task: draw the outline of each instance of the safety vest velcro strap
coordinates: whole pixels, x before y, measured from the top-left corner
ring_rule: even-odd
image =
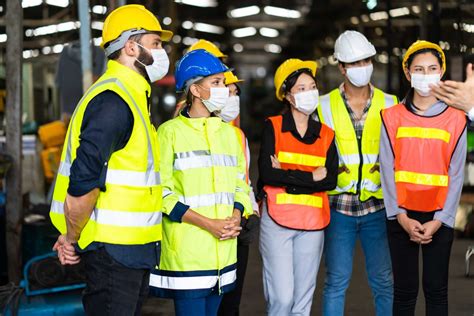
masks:
[[[280,151],[278,154],[278,159],[280,163],[285,163],[303,166],[312,166],[310,167],[324,166],[326,161],[326,157],[322,157],[304,154],[298,153]]]
[[[436,139],[441,140],[447,143],[449,143],[451,135],[448,131],[440,129],[434,128],[412,127],[399,127],[397,130],[396,138],[415,138],[432,139]]]
[[[202,150],[197,151],[185,152],[175,153],[174,170],[185,170],[195,168],[207,168],[215,166],[233,167],[237,167],[237,157],[235,156],[223,154],[212,154],[208,151]]]
[[[94,208],[89,220],[95,221],[96,223],[104,225],[110,225],[124,227],[145,227],[157,225],[161,223],[162,219],[162,213],[158,211],[154,212],[134,212],[120,211],[100,209]],[[51,212],[60,214],[64,214],[64,203],[53,201],[51,208]]]
[[[234,283],[236,279],[236,269],[222,274],[223,275],[218,276],[216,275],[210,276],[162,276],[164,275],[151,274],[149,284],[150,286],[164,289],[181,290],[210,289],[214,287],[220,279],[220,286],[222,287]]]
[[[106,183],[118,185],[130,186],[145,187],[152,186],[160,184],[160,173],[155,171],[149,172],[142,172],[123,170],[118,170],[108,169],[106,177]]]
[[[278,193],[276,196],[276,204],[290,204],[301,205],[319,208],[322,208],[323,204],[323,200],[321,197],[317,196],[302,194],[295,195],[295,194],[282,193]]]
[[[207,194],[192,196],[185,196],[187,197],[180,196],[179,201],[193,208],[206,207],[213,206],[217,204],[226,205],[234,205],[234,193],[224,192],[216,192],[218,193]]]
[[[449,177],[445,175],[426,174],[406,171],[395,171],[395,182],[402,182],[422,185],[435,186],[447,187],[449,182]]]

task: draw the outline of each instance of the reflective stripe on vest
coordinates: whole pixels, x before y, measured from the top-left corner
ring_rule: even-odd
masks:
[[[215,193],[207,194],[195,196],[188,196],[184,197],[180,196],[179,199],[180,202],[190,206],[192,208],[206,207],[213,206],[218,204],[227,205],[234,205],[234,194],[226,192],[217,192]]]
[[[394,181],[396,186],[397,200],[399,207],[412,211],[429,212],[443,209],[448,194],[450,181],[449,172],[451,159],[460,138],[464,131],[466,124],[466,118],[464,112],[448,107],[438,115],[427,117],[417,115],[408,110],[405,105],[401,104],[383,111],[382,116],[394,156]]]
[[[396,171],[394,177],[395,175],[395,182],[401,182],[433,186],[437,186],[448,187],[449,177],[445,175],[427,174],[413,172],[405,171]]]
[[[159,288],[175,290],[184,290],[207,289],[212,288],[216,285],[218,280],[221,287],[231,284],[235,282],[237,277],[236,270],[232,270],[225,273],[219,276],[179,276],[181,277],[173,276],[166,276],[155,274],[151,274],[149,282],[150,286]]]
[[[373,197],[379,199],[383,198],[380,181],[380,176],[378,172],[369,172],[372,168],[378,166],[378,159],[380,132],[380,117],[379,113],[381,109],[392,106],[397,100],[394,96],[383,93],[380,89],[373,88],[373,95],[363,130],[361,144],[359,145],[352,122],[343,99],[338,88],[329,93],[320,97],[320,104],[318,108],[318,113],[321,121],[336,131],[336,143],[339,159],[339,165],[347,168],[350,172],[343,172],[338,175],[337,187],[328,193],[333,195],[342,193],[359,194],[361,202]],[[362,165],[361,179],[359,179],[359,170],[362,158]],[[358,184],[360,180],[360,191],[358,191]]]
[[[94,208],[94,209],[89,219],[103,225],[112,225],[122,227],[133,227],[152,226],[160,224],[162,220],[162,212],[127,212],[121,211],[100,209]],[[53,200],[51,207],[51,212],[59,214],[64,214],[64,204]]]
[[[279,152],[278,153],[278,159],[280,163],[285,163],[299,165],[309,166],[313,167],[320,166],[324,166],[326,161],[326,157],[321,157],[304,154],[288,152],[281,151]]]
[[[280,194],[276,194],[276,204],[286,204],[303,205],[317,208],[321,208],[323,205],[323,201],[322,197],[304,194],[298,194],[278,193]]]
[[[451,135],[447,131],[435,128],[410,127],[399,127],[397,131],[396,138],[413,138],[432,139],[436,139],[441,140],[449,144],[450,137]]]
[[[237,157],[223,154],[212,154],[208,151],[198,150],[200,151],[193,151],[187,152],[175,153],[174,169],[182,171],[194,168],[206,168],[218,166],[233,167],[237,167]]]

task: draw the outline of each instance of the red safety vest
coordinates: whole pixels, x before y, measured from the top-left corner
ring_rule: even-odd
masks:
[[[267,197],[268,212],[271,218],[278,224],[288,228],[302,230],[320,230],[325,228],[330,222],[330,213],[328,197],[326,192],[319,192],[311,194],[290,194],[286,192],[285,188],[266,185],[264,187]],[[321,128],[320,134],[315,143],[311,144],[305,144],[296,139],[291,132],[282,132],[282,115],[269,118],[273,125],[275,136],[275,153],[280,163],[283,170],[299,170],[313,172],[317,166],[325,166],[327,152],[334,138],[334,133],[330,128],[323,124]]]
[[[394,156],[394,172],[398,205],[402,208],[413,211],[430,212],[443,209],[448,194],[449,176],[448,172],[452,155],[466,126],[466,117],[464,113],[453,108],[449,107],[437,116],[427,117],[417,115],[408,110],[403,103],[382,111],[382,117],[391,145]]]

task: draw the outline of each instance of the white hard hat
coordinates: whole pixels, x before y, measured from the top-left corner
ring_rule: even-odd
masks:
[[[335,49],[334,56],[338,61],[346,63],[350,63],[366,59],[366,58],[374,56],[376,53],[374,46],[370,43],[364,35],[359,32],[350,30],[341,34],[337,39],[335,43]]]

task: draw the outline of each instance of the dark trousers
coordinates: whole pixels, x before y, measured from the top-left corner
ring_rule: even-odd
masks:
[[[104,316],[108,315],[117,316],[124,315],[128,316],[133,315],[140,315],[142,304],[148,295],[149,279],[150,271],[146,269],[134,269],[128,268],[117,262],[106,251],[103,247],[96,250],[86,252],[81,255],[81,259],[85,263],[86,277],[86,287],[83,294],[83,305],[87,315],[91,315]]]
[[[453,237],[453,229],[443,225],[434,235],[431,243],[421,246],[414,242],[410,241],[409,236],[399,224],[397,220],[387,220],[388,236],[394,279],[394,295],[393,316],[411,316],[415,315],[415,308],[419,287],[419,264],[418,260],[420,246],[422,251],[422,285],[425,298],[426,310],[426,316],[448,316],[448,283],[449,261]],[[433,213],[412,212],[408,212],[409,217],[418,221],[423,224],[433,219]]]
[[[249,245],[244,245],[238,242],[237,251],[237,281],[236,288],[232,291],[224,294],[223,298],[219,307],[218,316],[239,316],[239,307],[241,299],[243,287],[247,266],[249,251]]]

